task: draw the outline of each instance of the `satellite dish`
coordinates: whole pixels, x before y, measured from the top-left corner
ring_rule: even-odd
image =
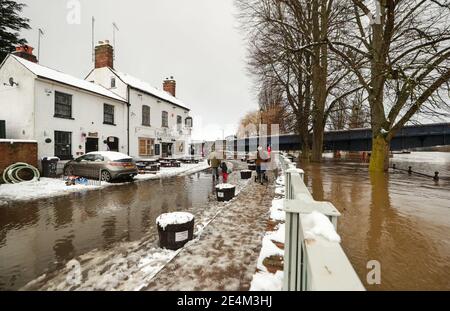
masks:
[[[9,79],[9,83],[11,87],[15,85],[18,86],[18,83],[15,82],[13,78],[14,77],[10,77]]]

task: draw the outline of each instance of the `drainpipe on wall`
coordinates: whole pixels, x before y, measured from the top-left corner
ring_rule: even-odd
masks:
[[[127,86],[127,153],[129,157],[130,155],[130,105],[131,107],[130,100],[130,86]]]

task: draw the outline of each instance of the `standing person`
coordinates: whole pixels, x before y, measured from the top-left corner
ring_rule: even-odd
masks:
[[[213,175],[213,179],[219,178],[219,172],[218,170],[221,164],[221,160],[218,154],[213,147],[213,150],[208,157],[208,161],[207,159],[208,164],[212,169]]]
[[[228,177],[229,173],[227,164],[224,160],[224,162],[222,162],[220,166],[222,172],[223,182],[223,183],[227,183],[228,179]]]
[[[266,162],[268,161],[268,153],[267,151],[263,151],[263,149],[260,145],[258,148],[257,155],[256,163],[257,181],[258,181],[262,184],[263,184],[264,178],[264,174],[266,170],[265,163]]]

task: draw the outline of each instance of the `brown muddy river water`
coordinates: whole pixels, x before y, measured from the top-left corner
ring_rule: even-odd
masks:
[[[92,250],[107,248],[119,241],[132,241],[140,239],[148,232],[156,232],[155,220],[162,213],[181,210],[190,212],[197,215],[208,201],[214,190],[211,172],[205,171],[190,176],[120,185],[78,194],[73,194],[63,197],[0,206],[0,290],[15,290],[44,273],[64,266],[68,260]]]
[[[331,201],[342,213],[338,226],[338,231],[342,238],[342,244],[345,251],[363,283],[368,290],[450,290],[450,179],[435,182],[432,178],[425,178],[398,171],[382,174],[369,175],[366,164],[342,160],[329,159],[321,165],[302,165],[306,173],[306,181],[316,200]],[[401,168],[412,166],[412,170],[432,175],[439,170],[441,177],[450,177],[450,153],[413,153],[409,155],[395,155],[391,161]],[[370,286],[366,282],[368,270],[366,266],[370,260],[378,260],[381,265],[381,285]]]

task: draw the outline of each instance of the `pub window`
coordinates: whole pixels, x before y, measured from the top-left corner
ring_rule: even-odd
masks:
[[[54,139],[55,145],[54,144],[55,150],[55,156],[61,159],[62,160],[68,160],[72,159],[72,134],[71,132],[55,131],[54,134],[55,135]]]
[[[104,104],[104,124],[107,124],[114,125],[114,105]]]
[[[150,107],[146,105],[143,105],[142,108],[142,125],[146,126],[150,126]]]
[[[142,156],[153,156],[154,154],[154,139],[146,138],[139,138],[139,155]]]
[[[111,79],[111,88],[115,88],[116,86],[116,80],[113,76]]]
[[[72,95],[59,92],[55,91],[55,110],[54,117],[63,118],[72,118]]]
[[[162,127],[168,127],[168,113],[167,111],[163,111],[162,114]]]
[[[182,116],[179,116],[178,114],[177,119],[177,129],[180,130],[182,129]]]
[[[189,128],[192,128],[193,124],[193,119],[190,117],[189,117],[185,119],[185,126]]]

